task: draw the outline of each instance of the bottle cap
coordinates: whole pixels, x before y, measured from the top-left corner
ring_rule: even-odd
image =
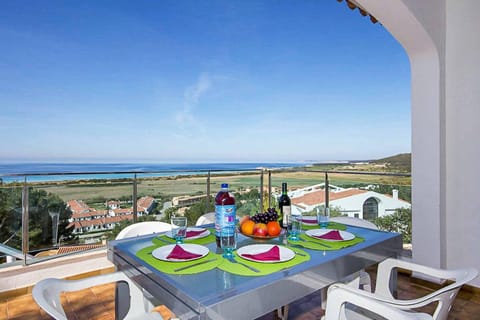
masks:
[[[221,186],[221,188],[228,188],[228,184],[226,183],[222,183]]]

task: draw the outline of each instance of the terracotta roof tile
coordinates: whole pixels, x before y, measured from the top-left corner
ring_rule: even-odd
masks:
[[[74,252],[84,251],[93,249],[98,248],[104,247],[106,245],[100,244],[92,244],[90,245],[86,245],[68,246],[64,246],[59,248],[57,252],[57,254],[62,254]]]
[[[304,204],[309,206],[314,205],[325,203],[325,190],[319,190],[307,193],[302,196],[291,199],[292,203],[296,205]],[[354,189],[347,189],[342,191],[336,192],[329,192],[329,200],[331,201],[367,192],[366,190]]]

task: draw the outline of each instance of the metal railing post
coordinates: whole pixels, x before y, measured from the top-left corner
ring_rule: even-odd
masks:
[[[261,168],[260,183],[260,212],[263,212],[263,207],[264,191],[263,192],[264,179],[263,174],[264,176],[264,172],[263,168]]]
[[[135,224],[138,220],[137,213],[137,178],[136,174],[134,174],[133,187],[133,220]]]
[[[328,174],[329,173],[325,172],[325,212],[328,216],[329,212],[329,183]]]
[[[271,201],[272,186],[271,184],[272,180],[271,182],[271,172],[272,171],[268,170],[268,208],[272,208]]]
[[[29,250],[29,203],[28,205],[29,199],[29,193],[27,183],[27,178],[25,178],[24,186],[22,190],[22,251],[24,258],[23,264],[27,266],[27,257]]]
[[[206,201],[206,205],[204,213],[207,213],[210,207],[210,186],[211,188],[210,183],[211,173],[212,172],[208,171],[207,180]]]

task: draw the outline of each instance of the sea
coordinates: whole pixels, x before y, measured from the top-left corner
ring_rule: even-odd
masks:
[[[5,183],[28,181],[26,182],[47,182],[77,180],[108,179],[114,179],[131,178],[136,174],[137,177],[154,177],[180,175],[189,175],[204,174],[209,171],[216,172],[237,172],[254,170],[260,168],[267,168],[271,169],[280,168],[291,168],[308,166],[313,163],[301,161],[303,162],[281,162],[277,163],[271,162],[224,163],[162,163],[158,164],[146,163],[14,163],[0,163],[0,179]]]

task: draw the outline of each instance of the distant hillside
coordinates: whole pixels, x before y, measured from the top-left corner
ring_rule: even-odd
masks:
[[[392,170],[400,172],[411,172],[411,153],[402,153],[404,154],[400,154],[393,156],[384,158],[370,161],[372,163],[379,164],[379,165],[383,164],[390,170]]]

